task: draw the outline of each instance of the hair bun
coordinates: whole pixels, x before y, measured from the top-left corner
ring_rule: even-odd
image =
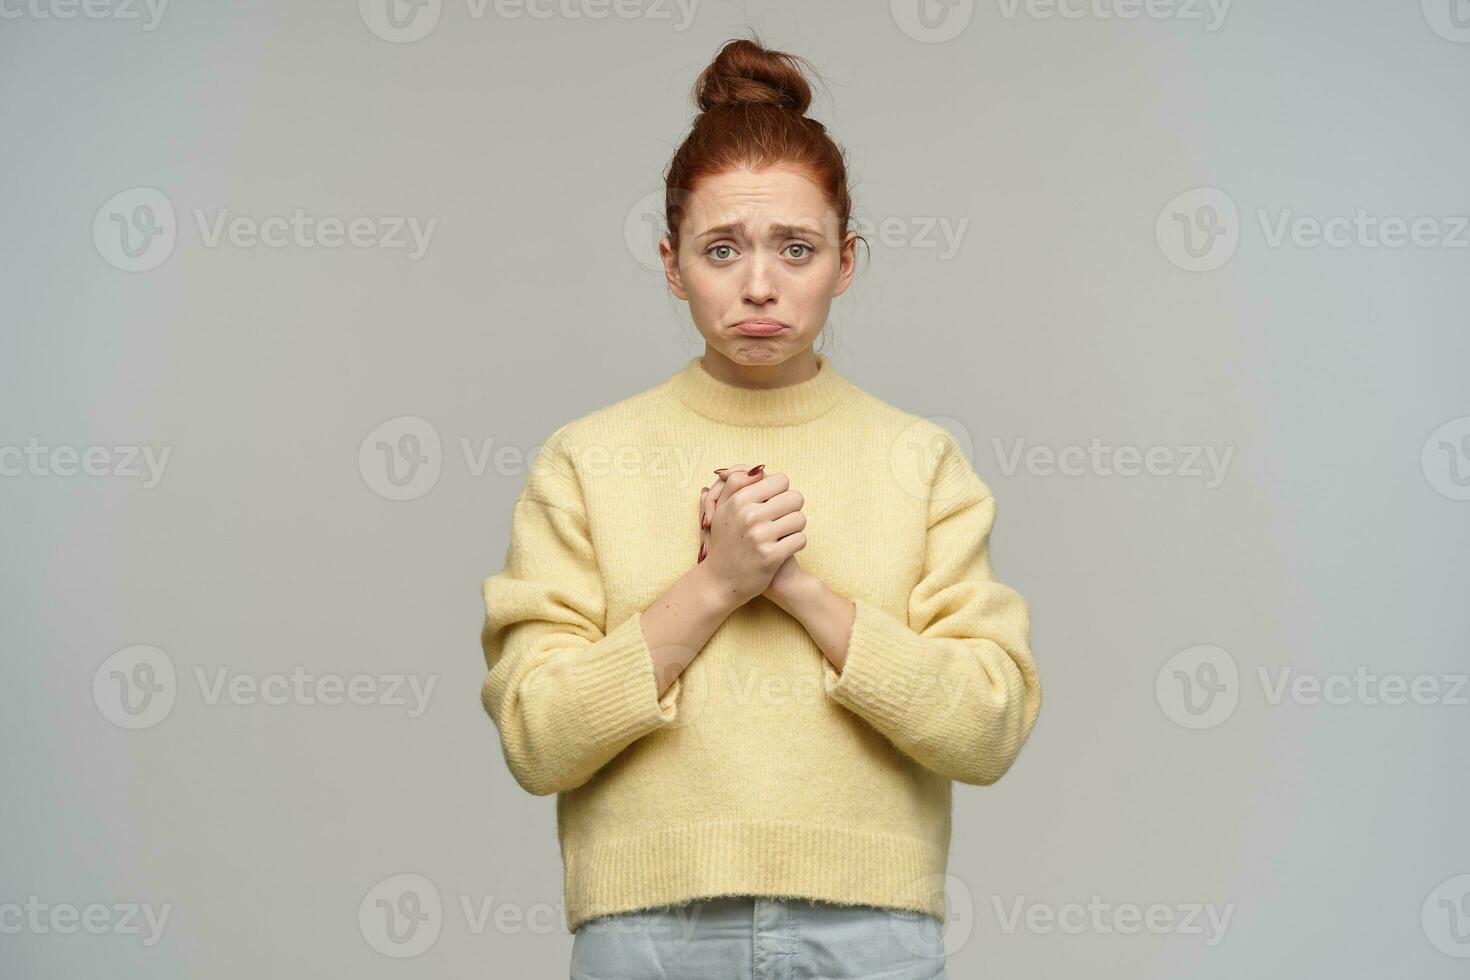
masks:
[[[805,113],[811,102],[811,90],[801,70],[804,59],[787,53],[768,49],[750,40],[736,39],[726,43],[697,79],[694,89],[694,100],[702,111],[749,106],[767,106]]]

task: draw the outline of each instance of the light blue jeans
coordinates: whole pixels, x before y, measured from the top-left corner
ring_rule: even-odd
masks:
[[[847,906],[807,900],[741,896],[716,898],[584,920],[574,935],[570,969],[570,980],[872,980],[946,980],[943,931],[937,919],[925,913],[864,906]]]

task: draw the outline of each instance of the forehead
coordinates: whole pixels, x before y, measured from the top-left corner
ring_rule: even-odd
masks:
[[[689,230],[697,234],[715,225],[740,221],[760,227],[771,223],[810,224],[822,229],[836,217],[818,185],[802,172],[788,166],[776,165],[759,170],[740,168],[703,178],[688,199]]]

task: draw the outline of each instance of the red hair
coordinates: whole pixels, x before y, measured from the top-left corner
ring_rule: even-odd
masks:
[[[693,97],[701,111],[666,169],[666,222],[673,249],[678,251],[682,203],[702,179],[742,167],[759,170],[779,162],[803,171],[820,189],[835,214],[840,238],[849,233],[852,209],[844,153],[819,122],[804,115],[811,102],[811,91],[800,66],[810,64],[798,56],[766,48],[756,41],[739,39],[727,41],[694,84]]]

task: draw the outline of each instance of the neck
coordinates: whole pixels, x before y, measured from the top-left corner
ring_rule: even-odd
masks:
[[[796,368],[787,363],[757,366],[736,365],[712,351],[693,357],[665,382],[665,390],[685,406],[705,417],[724,424],[743,426],[777,426],[801,424],[821,416],[857,389],[839,374],[827,358],[808,350],[805,354],[810,360],[793,358]],[[725,365],[732,369],[725,375]]]
[[[809,346],[783,362],[770,364],[742,364],[733,360],[708,344],[701,363],[707,373],[718,380],[737,387],[757,389],[779,388],[809,380],[819,373],[818,355]]]

